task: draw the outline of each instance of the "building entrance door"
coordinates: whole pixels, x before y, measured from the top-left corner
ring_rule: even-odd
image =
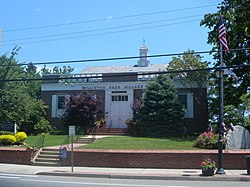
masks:
[[[127,119],[132,117],[131,102],[131,98],[126,94],[114,94],[116,95],[111,95],[110,110],[110,128],[127,128],[127,126],[125,122]]]

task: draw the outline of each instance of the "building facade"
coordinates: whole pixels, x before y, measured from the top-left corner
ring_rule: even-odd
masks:
[[[142,97],[148,81],[153,79],[157,76],[157,72],[166,71],[167,64],[150,64],[148,57],[148,48],[143,44],[139,50],[140,52],[140,58],[135,66],[106,66],[88,67],[79,74],[63,75],[51,75],[45,76],[42,85],[42,98],[48,106],[47,114],[47,118],[52,124],[58,128],[62,128],[62,123],[61,119],[65,108],[67,97],[72,94],[77,94],[81,92],[87,92],[101,101],[100,104],[98,114],[98,118],[105,118],[105,128],[127,128],[125,121],[132,118],[133,116],[131,105],[137,99]],[[199,132],[205,130],[207,127],[207,122],[208,118],[207,113],[207,103],[206,96],[207,92],[206,87],[200,88],[187,88],[182,85],[179,78],[174,78],[174,82],[178,92],[178,96],[185,108],[186,112],[184,122],[189,132]],[[64,77],[70,78],[70,80]]]

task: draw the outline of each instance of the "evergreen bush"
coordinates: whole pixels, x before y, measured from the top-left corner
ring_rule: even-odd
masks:
[[[183,106],[178,99],[177,91],[172,81],[168,75],[160,75],[154,80],[148,83],[146,89],[145,96],[142,102],[141,108],[138,113],[138,119],[139,130],[142,135],[150,137],[162,137],[179,135],[184,133],[184,127],[182,121],[184,117],[184,111]]]

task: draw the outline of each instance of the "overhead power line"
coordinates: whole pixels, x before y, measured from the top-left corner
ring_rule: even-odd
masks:
[[[152,75],[171,74],[176,74],[193,72],[202,71],[208,71],[226,69],[234,69],[250,67],[250,65],[236,65],[238,66],[224,67],[218,67],[199,69],[188,70],[184,70],[158,71],[154,72],[138,73],[140,75]],[[13,79],[9,79],[3,80],[5,79],[0,80],[0,82],[11,82],[30,81],[35,81],[54,80],[58,80],[65,79],[63,80],[81,79],[102,78],[102,75],[98,76],[86,77],[79,77],[81,76],[74,77],[70,74],[66,75],[61,75],[64,77],[60,77],[60,75],[57,76],[59,77],[51,76],[53,77],[49,77],[49,75],[41,78],[29,78]],[[104,76],[107,77],[115,78],[120,77],[129,76],[130,73],[133,76],[129,71],[127,74],[123,74],[119,75],[118,74],[114,75]]]
[[[165,24],[153,26],[142,27],[138,28],[122,30],[117,31],[113,31],[101,33],[85,35],[78,36],[64,37],[65,38],[50,39],[34,41],[26,42],[22,42],[21,45],[28,44],[33,44],[37,43],[50,42],[63,40],[74,39],[88,37],[98,36],[103,35],[115,34],[120,33],[134,31],[148,29],[163,27],[168,26],[182,24],[193,22],[200,21],[200,19],[195,20],[179,22],[170,24]],[[15,44],[4,44],[6,45],[2,45],[2,46],[17,45]]]
[[[209,54],[213,53],[220,52],[220,50],[209,50],[205,51],[200,51],[189,53],[187,52],[163,54],[150,55],[146,56],[132,56],[116,57],[104,58],[86,59],[74,60],[56,61],[39,62],[27,63],[21,63],[10,65],[4,65],[0,64],[0,67],[20,66],[24,66],[32,64],[33,65],[42,65],[61,64],[68,64],[81,63],[94,62],[98,62],[102,61],[103,62],[108,61],[121,60],[138,59],[142,57],[153,58],[165,57],[174,56],[181,56],[185,54],[192,54],[196,55],[201,54]],[[250,48],[240,48],[236,49],[230,49],[231,52],[236,51],[250,50]]]
[[[78,63],[95,62],[106,61],[123,60],[136,59],[141,58],[141,56],[127,56],[123,57],[118,57],[102,58],[88,59],[74,60],[56,61],[41,62],[37,62],[31,63],[33,65],[43,65],[60,64],[67,64]],[[176,53],[164,54],[160,54],[144,56],[142,57],[154,58],[160,57],[175,56],[183,55],[185,53],[181,52],[183,53]],[[216,51],[201,51],[199,52],[195,52],[191,54],[196,54],[211,53]],[[25,63],[18,63],[11,66],[22,66],[29,65],[30,63],[29,64]],[[0,65],[1,66],[9,66],[11,65]]]
[[[65,26],[75,25],[79,24],[83,24],[87,23],[104,21],[111,20],[115,20],[129,18],[133,18],[137,17],[154,15],[158,14],[162,14],[166,13],[182,11],[191,10],[197,9],[211,7],[216,6],[218,5],[214,4],[212,5],[207,5],[203,6],[191,7],[179,9],[170,10],[154,12],[138,14],[129,15],[125,16],[120,16],[108,18],[95,19],[91,20],[82,21],[67,23],[63,23],[48,25],[40,26],[30,27],[15,29],[11,29],[3,31],[4,32],[12,32],[28,30],[40,29],[56,27]]]
[[[8,42],[18,41],[27,40],[39,39],[43,38],[47,38],[63,36],[79,34],[93,32],[109,30],[125,28],[130,27],[145,25],[152,24],[160,23],[165,22],[176,20],[191,18],[202,16],[204,15],[202,14],[197,15],[187,16],[174,18],[161,20],[155,21],[146,22],[133,24],[117,26],[113,27],[110,27],[98,29],[86,30],[84,31],[70,32],[59,34],[48,35],[40,36],[30,37],[24,38],[20,38],[8,40],[4,40],[2,41],[3,43]],[[177,23],[172,23],[175,24],[179,24]],[[181,23],[183,23],[182,21]]]

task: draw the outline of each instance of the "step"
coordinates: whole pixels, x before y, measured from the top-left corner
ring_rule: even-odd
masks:
[[[32,163],[32,165],[47,166],[59,166],[60,164],[60,150],[55,148],[43,148],[39,153],[35,159]]]
[[[127,129],[125,128],[98,128],[97,130],[96,128],[95,134],[98,135],[123,135],[127,133]]]
[[[105,131],[107,132],[104,131],[102,132],[96,132],[95,135],[124,135],[127,133],[123,132],[113,132]]]
[[[39,153],[42,155],[60,155],[60,151],[54,152],[56,151],[43,151],[43,150]]]
[[[51,155],[41,154],[36,157],[38,158],[51,159],[49,158],[54,159],[60,159],[60,154],[58,155]]]
[[[59,148],[43,148],[42,151],[51,151],[56,152],[60,151]]]
[[[123,131],[121,132],[127,131],[127,128],[97,128],[96,131]]]

